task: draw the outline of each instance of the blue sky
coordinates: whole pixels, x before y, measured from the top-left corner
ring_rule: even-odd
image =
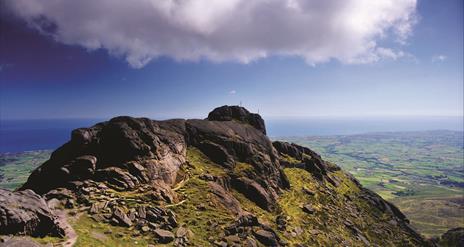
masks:
[[[226,35],[204,39],[205,45],[193,46],[188,49],[166,46],[158,37],[146,36],[139,39],[160,48],[156,51],[144,44],[134,48],[133,42],[126,46],[119,44],[115,47],[111,40],[68,29],[68,23],[78,23],[82,18],[77,10],[75,20],[59,19],[55,13],[40,13],[58,23],[47,22],[38,29],[33,25],[37,18],[31,13],[18,12],[11,0],[2,11],[0,54],[0,117],[4,119],[77,118],[107,118],[119,115],[144,116],[155,118],[188,117],[203,117],[215,106],[240,104],[267,117],[350,116],[463,116],[463,0],[423,0],[414,5],[414,19],[405,39],[403,33],[394,34],[396,26],[405,26],[394,22],[380,34],[363,36],[377,43],[373,51],[352,54],[348,52],[359,47],[357,41],[345,40],[322,40],[335,46],[302,46],[292,41],[280,39],[279,33],[264,33],[277,42],[242,40],[243,34],[238,32],[233,38]],[[184,33],[174,33],[168,30],[166,36],[183,46],[184,39],[192,38]],[[298,36],[302,29],[285,34],[306,44],[313,43],[312,36]],[[359,22],[368,27],[369,22],[383,21],[366,16]],[[209,19],[200,18],[199,29],[209,28]],[[333,6],[322,6],[329,16],[333,11],[342,11]],[[307,32],[321,32],[330,38],[333,33],[323,30]],[[223,36],[234,40],[233,44],[223,41]],[[60,30],[60,35],[53,36],[54,29]],[[72,6],[58,6],[68,10]],[[350,43],[338,51],[337,47]],[[104,29],[112,35],[111,29]],[[131,19],[128,23],[138,23]],[[204,47],[212,48],[205,52]],[[293,29],[287,26],[283,30]]]

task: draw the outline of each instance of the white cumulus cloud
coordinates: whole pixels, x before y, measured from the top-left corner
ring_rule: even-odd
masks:
[[[365,63],[374,62],[384,58],[397,58],[402,56],[400,51],[378,46],[379,40],[390,38],[403,44],[410,34],[416,19],[416,0],[129,0],[5,0],[6,7],[35,28],[46,34],[53,36],[56,41],[66,44],[82,46],[90,50],[105,49],[111,54],[125,58],[132,67],[139,68],[158,57],[165,56],[181,61],[194,61],[203,59],[215,62],[236,61],[245,63],[270,56],[294,56],[303,58],[309,64],[323,63],[333,59],[346,63]]]

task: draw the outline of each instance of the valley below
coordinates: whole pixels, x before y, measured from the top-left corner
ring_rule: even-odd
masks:
[[[452,227],[464,227],[464,174],[463,131],[441,131],[401,132],[390,132],[353,135],[327,136],[295,137],[276,138],[309,147],[322,155],[324,159],[336,163],[356,177],[362,185],[374,191],[400,208],[411,221],[412,225],[422,234],[428,237],[438,236]]]

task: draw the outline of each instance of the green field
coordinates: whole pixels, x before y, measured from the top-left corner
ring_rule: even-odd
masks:
[[[435,236],[443,233],[450,228],[464,225],[464,165],[463,132],[447,131],[427,131],[425,132],[402,132],[378,133],[344,136],[300,137],[278,138],[282,140],[293,142],[309,147],[322,155],[324,159],[334,162],[353,174],[364,186],[373,190],[386,199],[394,203],[408,216],[413,226],[426,236]]]
[[[40,165],[45,161],[49,159],[51,152],[52,151],[46,150],[42,151],[30,151],[18,153],[6,153],[0,154],[0,188],[8,189],[13,190],[19,187],[26,181],[30,174],[34,169]]]

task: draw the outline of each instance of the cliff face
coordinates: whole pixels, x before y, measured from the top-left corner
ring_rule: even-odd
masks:
[[[281,142],[272,143],[266,135],[264,122],[260,116],[237,106],[223,106],[212,111],[206,120],[180,120],[155,121],[144,118],[118,117],[91,127],[74,130],[70,141],[55,151],[49,160],[35,170],[17,194],[30,188],[47,200],[82,211],[97,222],[123,226],[136,231],[155,242],[178,245],[263,246],[311,246],[344,245],[365,246],[374,245],[428,246],[427,242],[409,227],[406,217],[394,206],[360,185],[355,179],[335,165],[324,161],[318,154],[309,149],[293,144]],[[49,230],[40,227],[41,234],[52,233],[57,230],[51,226]],[[10,221],[0,221],[0,228],[9,227]],[[18,231],[18,233],[31,233],[36,231]]]

